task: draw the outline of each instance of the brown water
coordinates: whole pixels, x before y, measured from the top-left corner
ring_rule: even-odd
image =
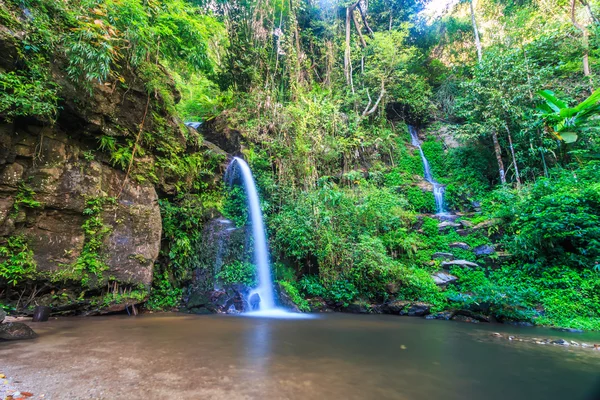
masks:
[[[59,319],[42,324],[31,324],[41,335],[35,341],[0,344],[0,372],[15,380],[16,388],[44,395],[44,399],[376,399],[436,400],[441,399],[563,399],[567,400],[596,399],[592,393],[599,383],[600,351],[511,342],[491,337],[490,332],[516,332],[519,336],[558,337],[580,341],[600,342],[600,336],[568,334],[547,330],[478,325],[403,317],[366,315],[322,315],[312,320],[280,320],[226,316],[197,316],[165,314],[134,317],[111,317]]]

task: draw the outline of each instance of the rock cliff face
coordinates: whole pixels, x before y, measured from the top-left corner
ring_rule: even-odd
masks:
[[[46,127],[5,123],[0,126],[0,233],[3,237],[20,236],[26,237],[36,263],[38,272],[55,272],[70,266],[80,257],[86,238],[82,226],[87,218],[84,212],[87,200],[95,198],[115,198],[116,202],[101,212],[101,218],[109,231],[103,241],[103,255],[109,268],[105,273],[120,282],[132,285],[149,285],[152,280],[152,267],[160,248],[161,222],[155,187],[149,185],[137,184],[130,179],[124,180],[125,174],[102,162],[85,158],[86,151],[91,151],[90,146],[55,127]],[[23,203],[21,198],[25,190],[31,191],[30,199],[40,204],[34,207]]]
[[[160,94],[148,92],[143,80],[129,69],[123,71],[120,81],[112,83],[93,83],[90,90],[83,90],[66,77],[64,55],[57,54],[50,68],[51,78],[58,91],[59,110],[56,120],[32,117],[8,117],[0,112],[0,295],[4,304],[18,305],[21,311],[36,304],[50,305],[54,311],[93,312],[119,311],[145,299],[153,279],[153,266],[160,252],[162,227],[158,197],[173,194],[174,183],[185,177],[172,177],[157,165],[158,157],[172,157],[155,149],[168,142],[168,147],[180,153],[198,152],[202,146],[202,136],[189,130],[168,111]],[[9,73],[21,69],[23,61],[19,52],[24,34],[10,30],[0,24],[0,73]],[[142,137],[139,145],[146,148],[136,154],[134,166],[127,176],[128,161],[116,166],[109,150],[100,148],[100,138],[108,138],[130,152],[137,138]],[[36,266],[34,271],[29,270],[16,282],[11,282],[2,263],[12,268],[17,264],[10,257],[24,259]],[[178,102],[179,95],[167,73],[163,71],[162,80],[172,102]],[[18,239],[20,246],[9,247]],[[155,132],[160,132],[160,139],[154,139]],[[150,135],[145,143],[142,133]]]

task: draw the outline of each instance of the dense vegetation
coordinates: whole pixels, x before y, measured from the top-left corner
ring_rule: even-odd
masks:
[[[526,320],[534,323],[600,330],[600,183],[597,78],[600,27],[597,2],[484,0],[451,4],[441,15],[429,16],[419,1],[374,0],[369,2],[255,1],[196,1],[86,0],[63,2],[28,0],[0,4],[0,22],[11,29],[30,32],[20,50],[26,62],[18,72],[0,73],[0,115],[6,119],[35,116],[53,121],[60,106],[60,95],[51,77],[51,57],[60,55],[70,80],[83,90],[93,91],[92,83],[120,84],[131,69],[142,77],[149,95],[185,120],[202,120],[209,131],[223,126],[243,136],[243,152],[259,183],[270,236],[277,279],[304,309],[304,298],[323,299],[340,305],[380,303],[394,298],[429,302],[435,310],[462,308],[488,313],[502,320]],[[193,270],[203,263],[196,254],[208,209],[217,209],[239,225],[246,223],[235,194],[226,196],[202,179],[214,172],[215,156],[202,153],[188,155],[166,132],[164,117],[153,115],[154,125],[142,134],[134,132],[122,143],[104,136],[97,151],[108,153],[114,165],[128,172],[133,165],[137,179],[155,181],[157,174],[169,173],[175,189],[161,200],[164,236],[169,241],[158,264],[150,306],[163,309],[177,305]],[[438,229],[431,188],[424,181],[420,156],[410,144],[407,124],[418,126],[435,178],[445,186],[448,208],[459,213],[465,229]],[[0,277],[20,279],[31,272],[26,243],[17,238],[1,247]],[[452,267],[451,273],[460,279],[445,289],[436,286],[430,275],[441,269],[441,259],[431,259],[436,252],[451,252],[458,258],[479,263],[479,268]],[[226,281],[252,283],[245,259],[220,272]],[[157,170],[145,168],[135,157],[145,150],[158,153]],[[168,89],[172,78],[183,97],[178,104]],[[492,254],[477,254],[469,249],[492,247]]]

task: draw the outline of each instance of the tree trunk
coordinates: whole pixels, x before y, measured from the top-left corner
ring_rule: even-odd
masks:
[[[575,12],[576,0],[571,0],[571,19],[573,24],[575,28],[581,31],[583,36],[582,42],[584,49],[584,54],[582,59],[584,75],[589,78],[590,82],[590,89],[593,93],[593,82],[591,76],[591,70],[589,64],[589,33],[587,29],[582,25],[577,22]]]
[[[351,54],[350,45],[350,27],[351,11],[351,7],[346,8],[345,34],[345,41],[344,64],[344,73],[346,80],[347,84],[350,84],[350,58]]]
[[[477,53],[478,58],[478,62],[481,62],[482,58],[482,49],[476,22],[473,0],[470,0],[469,5],[470,3],[471,18],[473,27],[475,42]]]
[[[501,152],[501,148],[498,140],[497,133],[494,131],[492,134],[493,143],[494,145],[494,149],[498,165],[501,182],[502,184],[506,184],[506,181],[504,165],[502,159]]]
[[[520,189],[521,185],[520,174],[519,176],[519,171],[515,155],[511,134],[507,126],[506,125],[507,136],[508,134],[509,145],[512,157],[513,165],[515,169],[515,175],[517,183],[517,188]]]

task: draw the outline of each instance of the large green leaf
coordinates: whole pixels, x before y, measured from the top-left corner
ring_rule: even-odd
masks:
[[[559,137],[566,143],[572,143],[576,142],[578,136],[577,135],[575,132],[560,132],[560,133]]]

